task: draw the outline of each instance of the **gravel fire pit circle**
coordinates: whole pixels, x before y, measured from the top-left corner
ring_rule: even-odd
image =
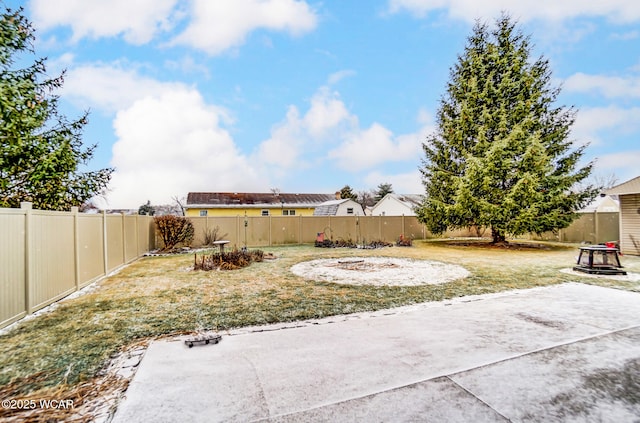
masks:
[[[297,275],[309,279],[342,284],[361,285],[414,286],[430,284],[441,284],[469,276],[469,272],[461,266],[426,260],[418,260],[403,258],[379,257],[350,257],[343,258],[320,259],[299,263],[291,267],[291,271]]]

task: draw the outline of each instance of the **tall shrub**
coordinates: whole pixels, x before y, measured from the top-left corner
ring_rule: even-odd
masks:
[[[189,246],[193,240],[194,232],[194,228],[192,222],[184,216],[165,215],[167,216],[157,216],[153,218],[156,226],[156,230],[161,237],[164,245],[163,250],[171,250],[179,244],[185,246]]]

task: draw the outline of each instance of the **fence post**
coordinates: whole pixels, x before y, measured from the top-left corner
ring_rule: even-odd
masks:
[[[32,253],[31,251],[30,232],[31,230],[32,202],[21,202],[20,207],[24,212],[25,219],[24,224],[24,231],[25,241],[24,239],[25,259],[24,280],[25,310],[28,315],[32,313],[31,301],[30,300],[31,274],[30,270]]]
[[[139,214],[135,214],[135,237],[136,253],[136,257],[140,257],[141,255],[140,248],[140,244],[139,233],[140,229]],[[147,250],[147,251],[150,249],[148,245]]]
[[[121,214],[122,219],[121,222],[122,228],[121,232],[122,240],[122,246],[123,244],[122,251],[123,265],[127,263],[126,252],[126,231],[125,227],[126,223],[125,214],[123,211]]]
[[[76,205],[75,207],[71,207],[71,213],[73,214],[74,228],[74,272],[76,292],[80,289],[80,274],[79,245],[79,215],[78,217],[79,209]]]
[[[108,254],[107,249],[108,245],[107,234],[107,219],[106,210],[102,210],[102,221],[103,225],[102,229],[103,231],[103,252],[104,272],[105,277],[108,273]]]
[[[237,243],[239,246],[241,238],[240,237],[240,215],[237,214],[236,217],[236,237]]]

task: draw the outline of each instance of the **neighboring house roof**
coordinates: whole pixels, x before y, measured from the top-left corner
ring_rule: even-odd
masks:
[[[394,201],[405,207],[409,210],[413,211],[415,207],[419,207],[422,204],[424,197],[423,195],[415,194],[400,194],[390,193],[385,195],[378,203],[372,207],[370,213],[375,214],[377,209],[384,207],[386,203],[390,201]]]
[[[606,191],[606,194],[611,195],[617,195],[640,194],[640,176],[639,176],[613,187]]]
[[[315,207],[324,202],[335,198],[334,194],[277,193],[279,194],[269,193],[209,192],[189,192],[187,198],[187,204],[184,208],[264,208],[277,207],[304,208]]]
[[[607,212],[619,212],[620,208],[619,205],[619,201],[615,199],[608,195],[602,194],[597,197],[588,205],[582,209],[577,212],[580,213]]]
[[[400,201],[406,204],[412,208],[420,206],[423,203],[424,197],[423,195],[415,194],[390,194]]]
[[[354,207],[358,207],[361,212],[362,208],[360,204],[350,199],[339,199],[327,201],[317,206],[314,211],[314,216],[335,216],[337,213],[341,205],[348,203],[353,203],[347,205],[353,205]]]

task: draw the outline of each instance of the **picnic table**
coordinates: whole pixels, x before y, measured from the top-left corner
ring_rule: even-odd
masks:
[[[225,240],[217,240],[219,241],[214,241],[213,244],[219,246],[220,250],[220,254],[224,252],[224,246],[230,242],[231,241]]]

